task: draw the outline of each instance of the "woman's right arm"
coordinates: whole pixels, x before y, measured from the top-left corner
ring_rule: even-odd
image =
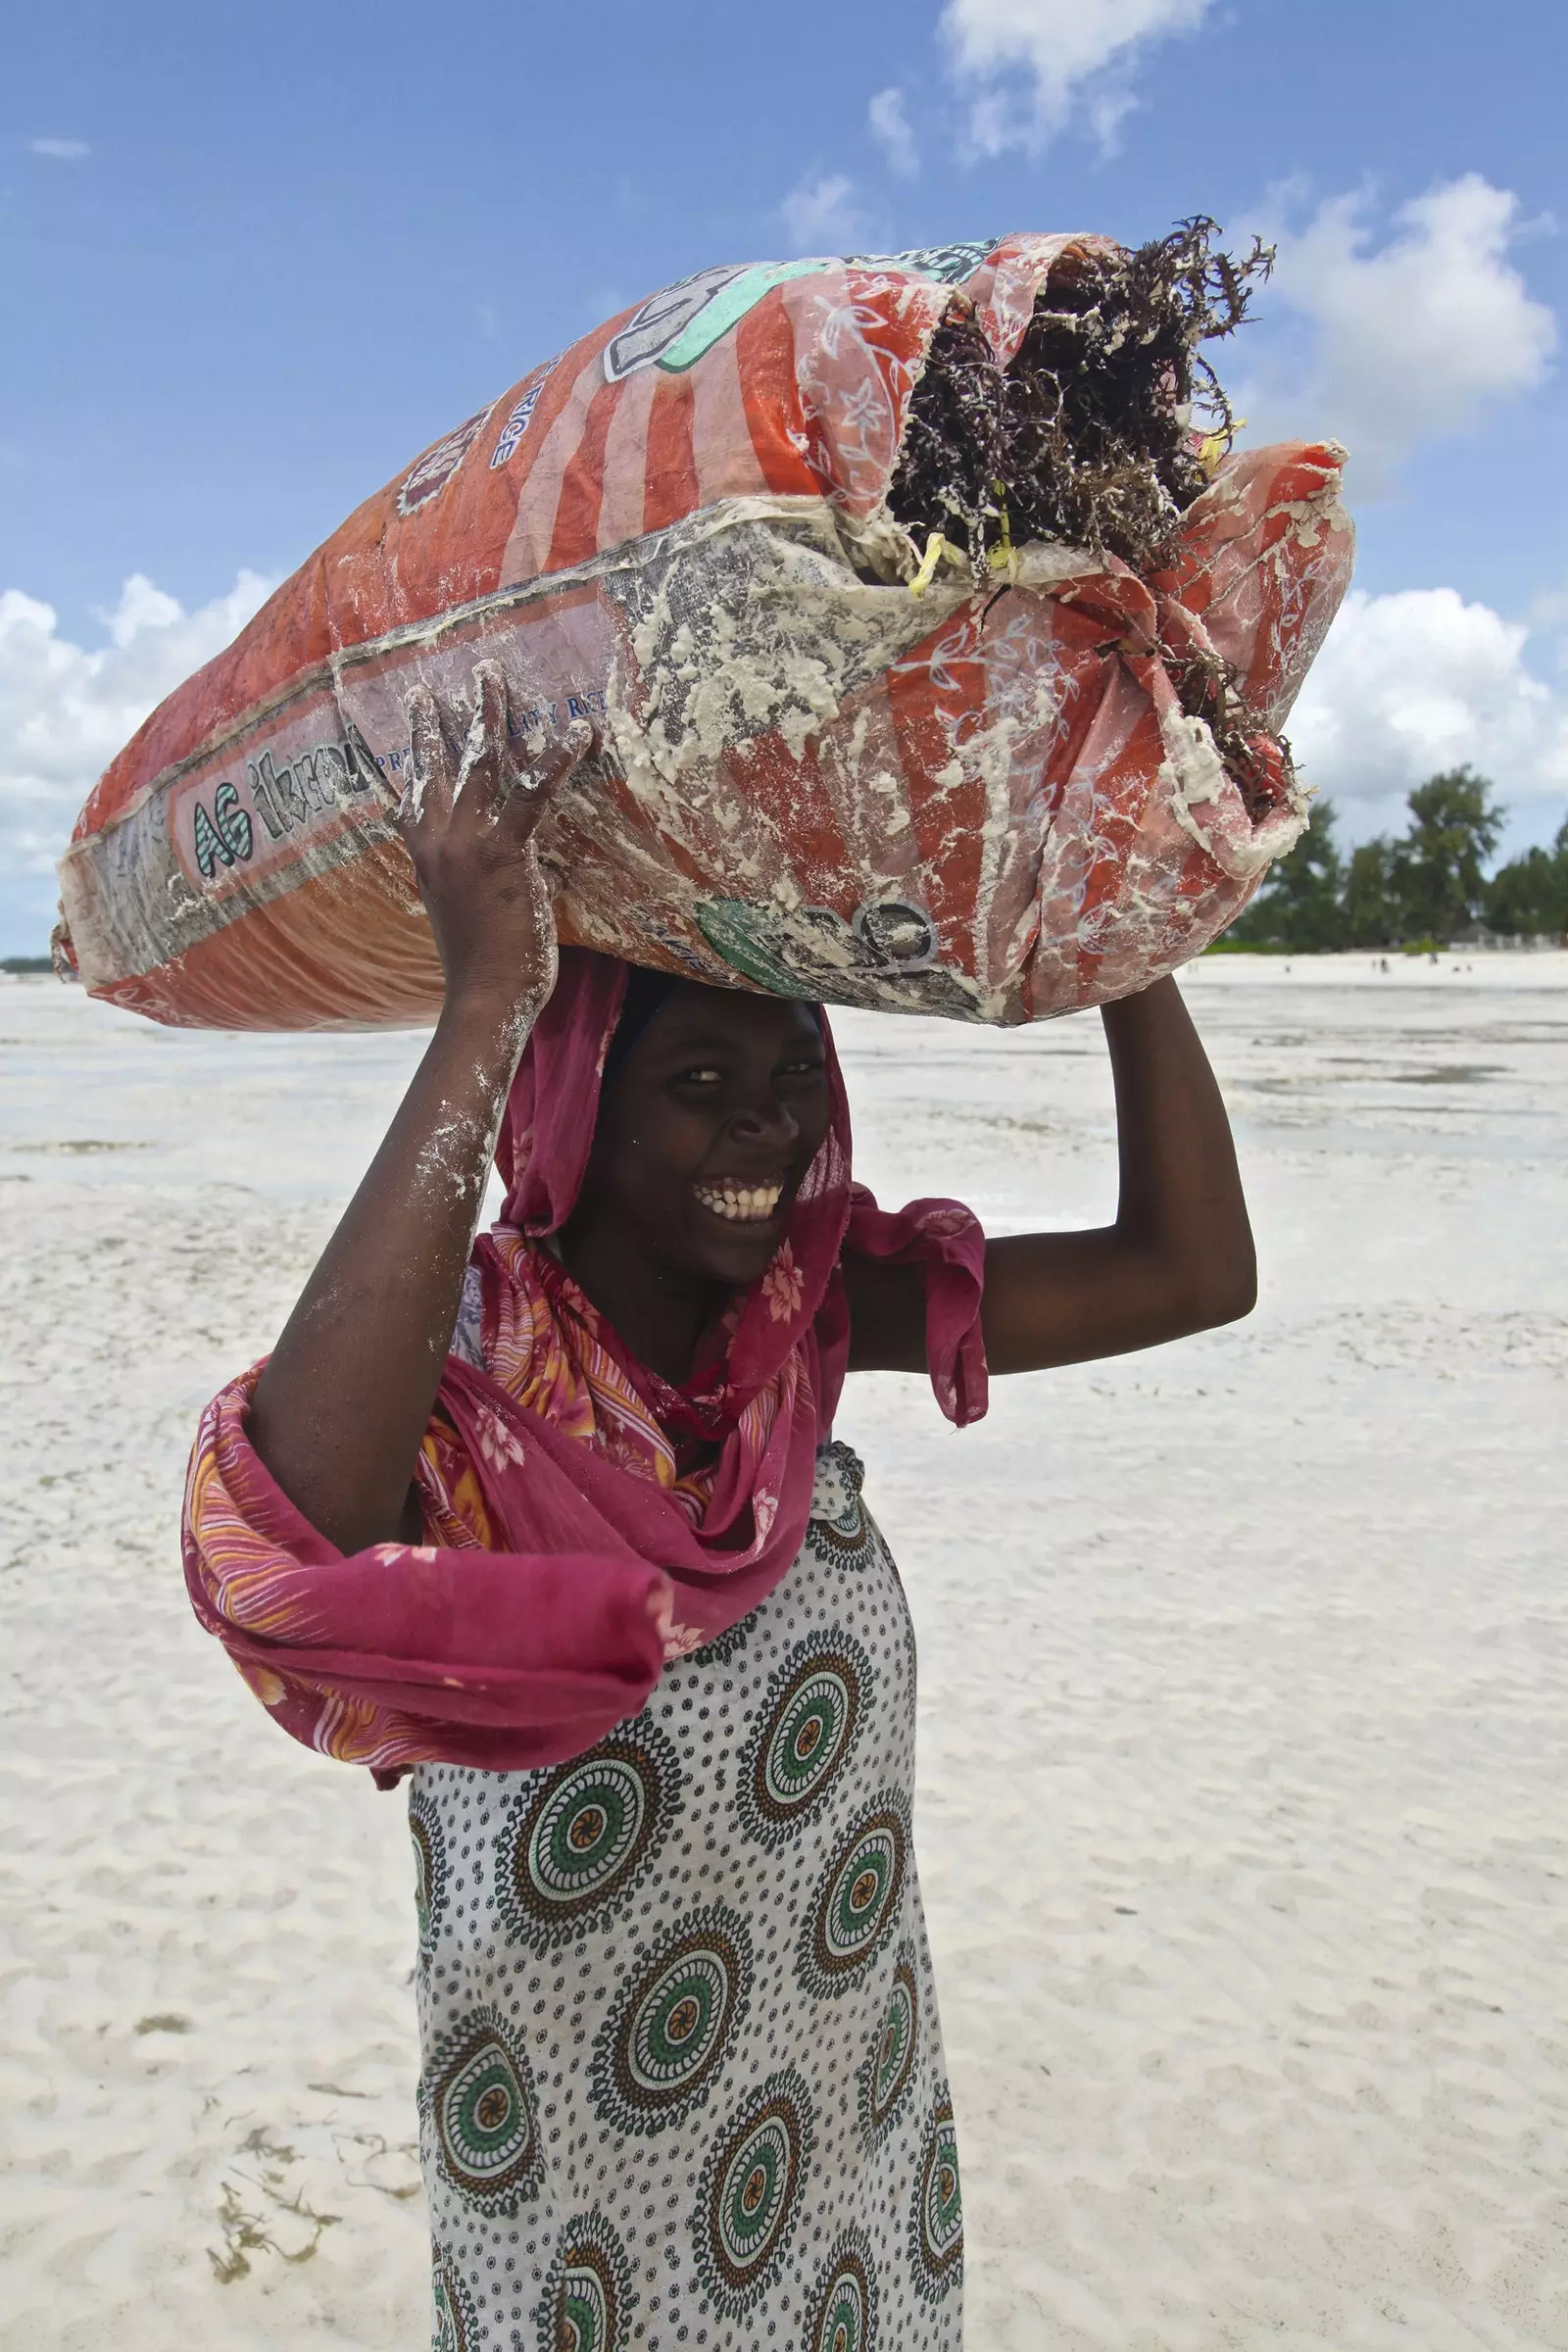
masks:
[[[549,895],[532,840],[549,796],[593,744],[592,730],[579,721],[532,776],[519,776],[509,756],[505,682],[496,667],[479,665],[474,716],[460,758],[447,745],[434,700],[421,689],[410,702],[414,776],[399,815],[442,959],[447,988],[440,1021],[387,1136],[300,1298],[256,1389],[247,1429],[258,1455],[301,1513],[345,1554],[380,1541],[418,1538],[413,1475],[439,1383],[506,1098],[530,1027],[555,983],[557,946]]]

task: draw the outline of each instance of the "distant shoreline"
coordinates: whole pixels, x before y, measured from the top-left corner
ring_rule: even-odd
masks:
[[[1277,942],[1239,942],[1222,935],[1200,953],[1204,956],[1283,957],[1318,960],[1339,957],[1399,958],[1407,960],[1432,960],[1442,956],[1527,957],[1563,953],[1568,942],[1544,934],[1531,941],[1489,942],[1412,943],[1396,946],[1344,948],[1293,948]]]
[[[1206,989],[1311,986],[1444,990],[1459,986],[1488,991],[1557,990],[1568,988],[1568,948],[1507,949],[1463,947],[1417,955],[1366,949],[1324,952],[1232,951],[1217,956],[1205,952],[1178,968],[1177,977],[1186,985]]]

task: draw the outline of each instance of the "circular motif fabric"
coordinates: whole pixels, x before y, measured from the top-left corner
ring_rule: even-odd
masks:
[[[859,1817],[836,1847],[817,1896],[804,1923],[797,1960],[798,1974],[805,1988],[816,1998],[834,1997],[863,1978],[899,1917],[906,1868],[909,1838],[908,1803],[900,1791],[885,1789],[874,1808]]]
[[[749,2003],[752,1975],[751,1943],[743,1920],[731,1910],[717,1904],[685,1918],[665,1936],[641,1950],[631,1968],[623,1992],[597,2035],[590,2080],[595,2105],[602,2118],[622,2133],[648,2134],[679,2121],[706,2101]]]
[[[911,2266],[916,2287],[927,2301],[938,2301],[962,2276],[963,2258],[961,2195],[954,2116],[946,2084],[942,2086],[927,2121],[919,2158],[909,2230]]]
[[[880,2145],[895,2122],[913,2076],[918,2044],[919,2006],[911,1944],[900,1949],[878,2032],[858,2075],[859,2110],[862,2132],[869,2148]]]
[[[671,1742],[651,1725],[617,1731],[587,1753],[551,1772],[538,1791],[518,1799],[514,1820],[498,1850],[497,1906],[510,1932],[519,1941],[547,1945],[571,1939],[597,1926],[637,1887],[666,1838],[679,1800],[680,1774]]]
[[[567,2223],[555,2249],[537,2314],[539,2352],[624,2352],[631,2340],[631,2270],[621,2240],[598,2208]]]
[[[754,1610],[725,1631],[689,1655],[692,1666],[709,1666],[731,1663],[743,1649],[757,1625],[758,1611]]]
[[[422,1796],[416,1792],[410,1798],[409,1823],[414,1853],[416,1885],[415,1896],[419,1945],[425,1949],[431,1944],[440,1922],[446,1892],[448,1870],[444,1838],[436,1809]]]
[[[469,2013],[443,2039],[432,2054],[422,2095],[442,2172],[467,2204],[488,2215],[514,2214],[537,2193],[543,2172],[535,2094],[529,2064],[499,2011],[487,2005]]]
[[[849,1446],[834,1441],[818,1458],[818,1483],[807,1538],[821,1556],[840,1568],[861,1569],[872,1555],[876,1541],[861,1500],[862,1465]]]
[[[813,1512],[825,1509],[829,1515],[842,1508],[847,1497],[859,1497],[863,1490],[864,1468],[862,1460],[847,1442],[834,1438],[818,1450],[815,1466],[815,1485],[813,1491]]]
[[[858,1740],[871,1683],[871,1668],[860,1645],[836,1630],[798,1645],[773,1679],[757,1724],[743,1753],[739,1770],[738,1812],[747,1834],[766,1847],[776,1847],[821,1810]]]
[[[868,2239],[859,2229],[851,2229],[837,2241],[824,2268],[812,2302],[802,2352],[874,2352],[876,2337],[876,2288]]]
[[[731,2117],[711,2145],[701,2179],[693,2226],[698,2271],[707,2293],[719,2311],[728,2317],[743,2317],[777,2276],[799,2218],[805,2176],[813,2141],[811,2112],[805,2082],[793,2069],[774,2073]]]
[[[450,2257],[437,2246],[433,2251],[432,2279],[432,2324],[431,2352],[482,2352],[477,2314],[470,2296]]]

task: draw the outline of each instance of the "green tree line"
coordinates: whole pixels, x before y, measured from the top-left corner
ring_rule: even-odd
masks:
[[[1435,775],[1408,795],[1409,829],[1401,837],[1380,836],[1343,855],[1336,839],[1336,811],[1328,800],[1315,802],[1309,827],[1290,854],[1278,862],[1227,936],[1238,945],[1279,947],[1298,952],[1446,944],[1483,926],[1499,935],[1562,937],[1568,930],[1568,822],[1559,829],[1550,850],[1535,847],[1486,875],[1507,811],[1495,803],[1491,782],[1466,766]]]

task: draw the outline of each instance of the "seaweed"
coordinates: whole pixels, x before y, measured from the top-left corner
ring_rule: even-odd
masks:
[[[1216,655],[1191,651],[1178,657],[1167,649],[1163,656],[1181,706],[1186,714],[1205,721],[1223,764],[1237,786],[1249,814],[1254,819],[1292,795],[1296,773],[1291,745],[1283,735],[1271,735],[1264,731],[1237,689],[1233,667]]]
[[[895,517],[922,541],[937,533],[968,556],[979,584],[992,548],[1005,539],[1063,542],[1119,557],[1142,573],[1158,567],[1184,514],[1207,482],[1203,446],[1228,443],[1235,425],[1225,394],[1200,345],[1234,333],[1273,261],[1272,251],[1258,242],[1239,261],[1214,246],[1217,224],[1198,215],[1137,250],[1106,254],[1070,246],[1054,268],[1020,345],[1005,371],[997,367],[970,306],[956,301],[937,330],[913,395],[888,505]]]
[[[1252,293],[1272,269],[1273,251],[1258,241],[1239,260],[1216,248],[1217,223],[1198,215],[1137,250],[1106,253],[1069,246],[1053,270],[1015,355],[1005,370],[998,366],[968,300],[956,299],[936,330],[911,400],[888,505],[892,514],[927,550],[936,538],[968,560],[977,592],[992,583],[993,550],[1027,541],[1063,543],[1118,558],[1146,577],[1166,562],[1182,517],[1208,482],[1211,451],[1228,448],[1236,428],[1229,402],[1200,345],[1231,335],[1247,317]],[[1184,710],[1205,721],[1252,814],[1275,802],[1291,775],[1289,748],[1280,744],[1281,772],[1275,772],[1228,666],[1214,657],[1192,653],[1166,659]]]
[[[889,489],[889,510],[922,544],[935,533],[970,555],[979,586],[987,549],[1000,535],[1004,458],[1007,385],[971,306],[964,300],[952,305],[933,336],[922,372],[911,396],[897,468]]]

